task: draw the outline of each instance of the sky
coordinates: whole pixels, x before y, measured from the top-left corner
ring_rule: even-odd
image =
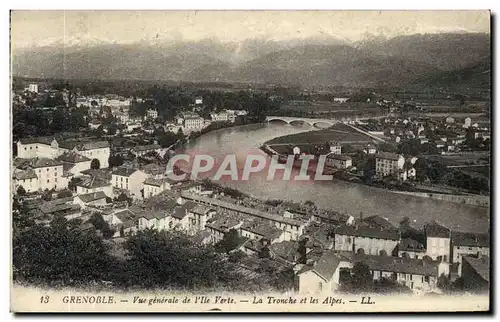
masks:
[[[54,43],[76,44],[100,41],[122,43],[132,43],[144,40],[150,41],[159,40],[198,40],[208,38],[217,38],[223,41],[239,41],[251,38],[263,38],[275,40],[283,40],[314,37],[331,36],[348,41],[356,41],[371,37],[393,37],[399,35],[422,33],[459,32],[490,32],[490,11],[481,11],[11,11],[11,38],[13,48],[46,45]]]

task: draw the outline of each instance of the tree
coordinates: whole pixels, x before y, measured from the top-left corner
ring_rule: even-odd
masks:
[[[298,249],[299,257],[298,263],[302,264],[306,264],[307,262],[307,249],[306,245],[308,240],[304,238],[299,241],[299,245]]]
[[[259,258],[270,258],[270,250],[267,244],[260,249],[260,250],[258,254]]]
[[[92,159],[90,166],[91,169],[99,169],[100,167],[100,161],[97,159]]]
[[[447,276],[443,274],[441,274],[438,279],[437,283],[437,287],[443,290],[447,290],[449,285],[449,280]]]
[[[124,161],[123,157],[121,155],[115,154],[117,155],[110,155],[109,160],[108,158],[108,163],[110,168],[117,167],[123,165]]]
[[[17,195],[21,196],[25,196],[27,192],[26,191],[23,186],[19,186],[17,189]]]
[[[226,234],[224,234],[223,238],[220,242],[215,245],[216,249],[220,251],[225,253],[229,253],[232,250],[236,249],[245,239],[239,235],[238,231],[234,229],[230,229]]]
[[[114,266],[113,260],[107,252],[107,248],[103,243],[101,238],[91,231],[82,231],[78,229],[72,229],[68,222],[62,217],[55,217],[50,226],[36,225],[23,231],[13,240],[13,275],[14,281],[22,281],[34,284],[42,284],[52,286],[63,285],[72,286],[86,284],[93,282],[99,282],[107,279],[110,268]]]
[[[353,267],[351,275],[345,278],[344,282],[341,286],[341,289],[347,292],[352,293],[363,292],[370,291],[373,287],[373,278],[370,271],[368,265],[362,262],[356,262]]]
[[[114,230],[110,228],[109,224],[103,218],[101,214],[97,213],[92,215],[92,216],[89,220],[89,222],[93,224],[93,225],[96,229],[100,230],[103,235],[103,237],[107,239],[111,238],[114,234],[115,232]]]
[[[155,230],[145,230],[138,233],[127,240],[124,246],[129,258],[126,265],[127,274],[125,282],[149,288],[154,287],[181,287],[187,289],[196,289],[217,286],[222,287],[231,282],[236,282],[235,276],[228,269],[222,257],[209,246],[202,246],[194,244],[187,236],[178,232],[159,232]]]
[[[81,182],[82,180],[81,178],[77,178],[73,177],[73,179],[72,177],[68,184],[68,189],[72,191],[76,191],[76,188],[77,184]]]

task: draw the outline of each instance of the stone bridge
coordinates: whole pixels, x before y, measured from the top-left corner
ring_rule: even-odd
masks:
[[[267,122],[284,122],[291,125],[296,125],[307,124],[313,127],[318,128],[322,128],[329,127],[337,123],[345,120],[326,119],[316,118],[305,118],[297,117],[275,116],[267,116],[266,119]]]

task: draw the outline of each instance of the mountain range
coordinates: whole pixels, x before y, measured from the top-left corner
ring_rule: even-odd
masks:
[[[489,86],[490,54],[490,35],[477,33],[447,33],[400,36],[389,39],[373,39],[352,43],[332,37],[321,37],[283,41],[260,39],[250,39],[239,42],[222,42],[215,39],[206,39],[198,41],[181,41],[177,40],[161,41],[151,40],[125,44],[97,40],[85,41],[77,40],[58,41],[41,45],[12,50],[12,71],[14,76],[78,79],[119,79],[164,80],[198,82],[234,82],[267,83],[310,87],[329,86],[400,86],[409,84],[422,83],[432,86],[445,86],[451,83],[465,81],[472,85]]]

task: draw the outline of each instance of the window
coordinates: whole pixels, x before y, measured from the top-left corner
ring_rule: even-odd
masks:
[[[57,184],[57,178],[56,178],[54,180]]]
[[[425,282],[427,282],[427,284],[430,280],[429,276],[425,276]]]
[[[27,147],[24,147],[25,152],[27,149]]]
[[[30,150],[32,150],[32,147],[30,145]]]
[[[47,179],[47,183],[51,182],[49,181],[51,180]]]

